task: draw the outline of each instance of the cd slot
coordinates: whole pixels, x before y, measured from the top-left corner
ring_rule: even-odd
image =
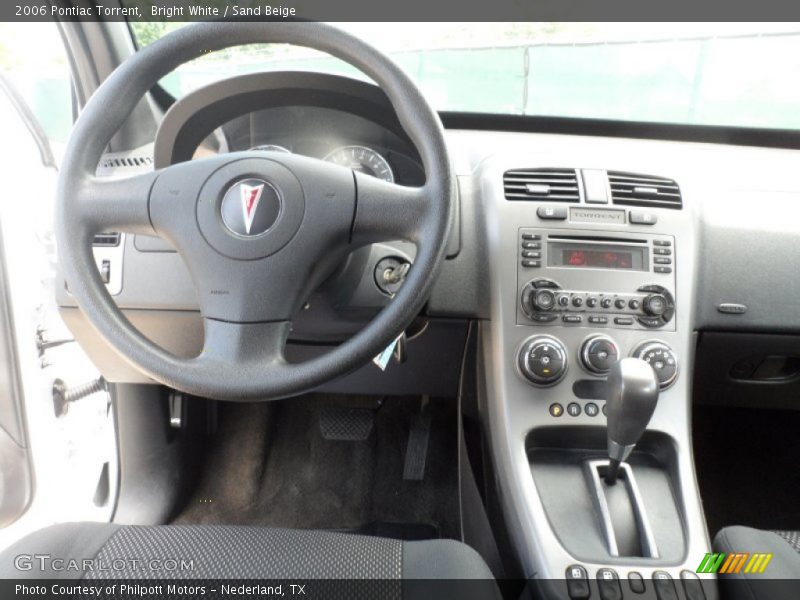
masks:
[[[640,244],[648,245],[648,240],[642,239],[605,236],[583,236],[561,235],[552,235],[553,234],[547,236],[549,241],[582,242],[607,243]]]

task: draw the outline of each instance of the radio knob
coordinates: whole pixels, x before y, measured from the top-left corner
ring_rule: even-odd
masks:
[[[549,311],[553,309],[555,305],[556,299],[554,292],[548,289],[540,289],[533,293],[531,301],[532,308],[536,311]]]
[[[644,298],[642,305],[645,313],[651,316],[660,317],[667,311],[669,304],[667,298],[662,294],[650,294]]]
[[[567,369],[567,351],[563,344],[557,339],[551,336],[536,336],[527,340],[520,349],[518,360],[519,371],[529,382],[539,386],[549,386],[557,383],[565,376]]]
[[[583,367],[589,372],[596,375],[603,375],[609,372],[613,364],[619,360],[619,350],[617,346],[611,338],[605,335],[598,334],[588,337],[584,342],[581,348],[580,356]]]
[[[665,343],[651,340],[642,343],[634,349],[632,356],[643,360],[649,364],[653,369],[659,382],[659,386],[662,390],[671,386],[677,378],[678,372],[678,364],[677,357],[672,349]]]

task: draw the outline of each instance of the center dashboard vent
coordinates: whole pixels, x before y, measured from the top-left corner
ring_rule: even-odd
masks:
[[[506,200],[573,202],[580,202],[580,196],[577,173],[575,169],[543,168],[537,169],[518,169],[506,171],[503,178],[505,196]]]
[[[619,205],[657,208],[682,209],[682,199],[678,184],[673,180],[661,177],[623,172],[607,171],[613,204]]]

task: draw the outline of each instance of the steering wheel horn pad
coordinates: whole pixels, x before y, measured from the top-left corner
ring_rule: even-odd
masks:
[[[80,308],[105,339],[124,358],[155,381],[193,395],[226,400],[270,400],[304,393],[366,363],[407,327],[424,306],[444,258],[456,188],[439,117],[405,73],[381,53],[348,34],[322,23],[197,23],[181,28],[131,56],[102,84],[83,109],[70,138],[59,175],[56,208],[56,231],[61,269]],[[319,160],[297,155],[266,157],[261,153],[234,153],[176,164],[157,171],[120,179],[99,179],[94,172],[109,142],[153,84],[182,64],[214,50],[255,43],[289,43],[326,52],[360,69],[383,89],[422,159],[427,181],[422,187],[410,188],[390,183]],[[108,294],[95,265],[91,243],[94,235],[105,230],[157,235],[171,242],[180,254],[196,286],[205,330],[204,349],[196,358],[176,357],[153,343],[132,326]],[[303,363],[288,363],[283,355],[293,315],[348,253],[367,243],[404,239],[417,245],[415,264],[394,300],[355,336],[325,354]],[[228,211],[228,225],[223,218],[223,199]]]
[[[266,257],[279,251],[294,237],[302,224],[305,213],[305,198],[302,185],[290,169],[275,161],[261,158],[233,160],[221,167],[210,176],[200,191],[196,207],[196,219],[205,240],[219,252],[231,258],[242,260],[251,260]],[[244,214],[247,210],[240,192],[242,183],[261,180],[264,186],[257,197],[258,202],[250,205],[251,215],[254,219],[269,211],[271,207],[267,205],[268,195],[272,193],[278,196],[277,216],[260,235],[248,235],[246,230],[247,220]],[[244,228],[241,233],[232,231],[223,218],[223,202],[227,197],[231,212],[237,212]],[[348,203],[348,198],[338,198],[342,204]],[[351,197],[346,210],[352,206],[353,199]]]

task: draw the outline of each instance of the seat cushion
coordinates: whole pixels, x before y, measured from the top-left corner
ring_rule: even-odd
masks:
[[[741,526],[732,526],[722,529],[716,536],[714,542],[714,551],[729,553],[763,553],[772,555],[763,572],[757,573],[746,573],[747,560],[744,561],[744,567],[737,573],[719,574],[724,598],[735,600],[797,600],[800,596],[800,532],[776,532],[759,530]]]
[[[439,540],[408,542],[392,539],[323,531],[295,530],[248,526],[171,525],[167,526],[120,526],[105,524],[60,524],[41,530],[17,542],[0,555],[0,578],[72,578],[95,579],[120,578],[155,579],[376,579],[387,580],[440,578],[457,580],[492,579],[491,572],[478,554],[465,544],[451,540]],[[50,559],[40,562],[32,555],[49,555]],[[30,557],[20,563],[19,556]]]

